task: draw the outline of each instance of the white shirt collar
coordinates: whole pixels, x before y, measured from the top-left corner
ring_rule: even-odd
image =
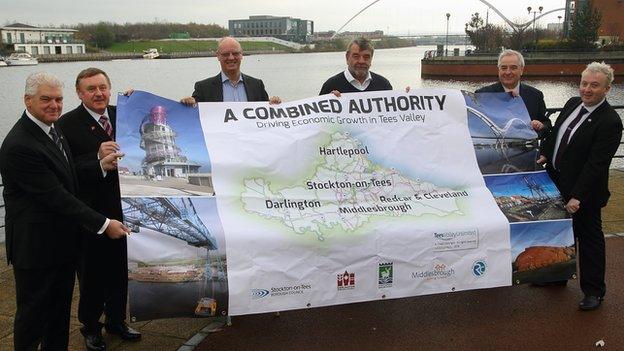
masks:
[[[606,101],[606,98],[603,98],[601,102],[597,104],[590,107],[589,107],[583,103],[581,105],[590,113],[591,113],[600,106]]]
[[[346,77],[347,81],[353,84],[353,81],[357,82],[359,84],[364,85],[368,83],[369,83],[372,78],[370,72],[370,70],[367,74],[367,76],[363,83],[360,83],[351,73],[348,68],[344,71],[345,79]]]
[[[512,89],[510,89],[506,88],[503,84],[504,91],[507,92],[513,92],[514,94],[514,96],[519,96],[519,90],[520,82],[518,82],[518,84]]]
[[[221,72],[221,79],[222,83],[225,83],[226,81],[230,81],[231,84],[235,86],[236,85],[242,81],[243,81],[243,77],[242,73],[240,73],[238,81],[232,83],[227,75],[223,72]]]
[[[46,135],[51,138],[52,137],[49,135],[50,129],[54,126],[53,122],[51,125],[47,125],[47,124],[39,120],[35,117],[26,109],[25,112],[26,116],[36,124],[37,126],[41,128]]]
[[[91,110],[84,105],[84,103],[83,102],[83,106],[90,115],[94,118],[96,122],[100,123],[99,120],[100,120],[100,116],[104,115],[105,116],[110,120],[110,118],[108,114],[108,108],[106,108],[104,113],[103,114],[99,114],[96,112]]]

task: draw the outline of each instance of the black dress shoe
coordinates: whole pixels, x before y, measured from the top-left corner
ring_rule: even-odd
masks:
[[[603,299],[602,297],[592,296],[588,295],[583,298],[583,299],[579,304],[579,309],[583,311],[589,311],[597,309],[600,306]]]
[[[106,345],[102,337],[101,332],[86,332],[84,328],[80,330],[83,335],[85,340],[85,346],[87,350],[94,351],[106,351]]]
[[[113,334],[118,335],[121,339],[129,341],[135,341],[141,339],[141,333],[131,328],[124,323],[119,324],[111,325],[105,325],[105,329],[108,334]]]

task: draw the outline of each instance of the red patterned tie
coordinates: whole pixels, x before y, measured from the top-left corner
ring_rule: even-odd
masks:
[[[112,138],[113,136],[112,126],[111,125],[108,118],[104,115],[102,115],[101,117],[100,115],[99,121],[106,133]]]

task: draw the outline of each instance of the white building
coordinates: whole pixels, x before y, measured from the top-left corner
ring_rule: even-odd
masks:
[[[50,28],[44,28],[36,27],[19,23],[17,23],[0,28],[0,43],[11,46],[14,51],[25,52],[35,55],[50,54],[80,54],[85,53],[85,47],[84,43],[75,39],[74,36],[77,30],[72,29]]]

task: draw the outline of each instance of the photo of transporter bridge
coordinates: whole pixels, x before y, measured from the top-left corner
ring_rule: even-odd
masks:
[[[128,240],[129,254],[129,288],[131,316],[137,320],[157,318],[200,316],[213,316],[227,313],[228,300],[226,263],[224,250],[219,251],[219,241],[208,229],[200,216],[207,216],[203,202],[215,202],[214,198],[123,198],[122,202],[125,222],[136,235],[131,235]],[[201,207],[201,211],[196,211],[196,206]],[[158,311],[152,310],[157,305]]]

